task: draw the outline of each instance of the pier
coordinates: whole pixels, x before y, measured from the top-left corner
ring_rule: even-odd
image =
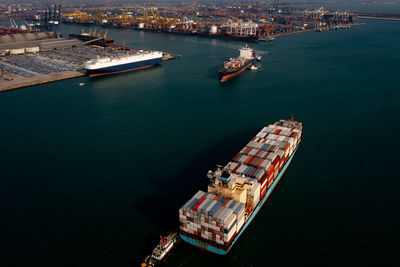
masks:
[[[26,77],[13,75],[11,79],[7,77],[5,78],[0,77],[1,84],[0,87],[0,92],[6,91],[19,88],[48,83],[78,77],[86,75],[84,73],[76,71],[64,71],[62,72],[58,72],[47,74],[40,75],[33,77]]]
[[[82,42],[78,40],[67,40],[58,37],[54,37],[44,33],[28,33],[24,34],[14,34],[3,36],[0,40],[1,55],[0,60],[0,92],[35,85],[84,76],[86,72],[83,65],[87,61],[100,57],[118,57],[124,54],[132,54],[137,53],[139,49],[119,45],[105,46],[91,45],[91,42]],[[163,52],[163,61],[172,60],[181,56],[177,55],[168,52]]]

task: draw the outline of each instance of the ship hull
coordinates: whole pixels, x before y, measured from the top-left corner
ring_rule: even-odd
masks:
[[[199,35],[197,36],[203,37],[219,39],[233,40],[238,41],[253,42],[257,42],[259,38],[257,37],[259,36],[238,36],[226,34],[213,34],[201,32],[196,34]]]
[[[90,69],[87,70],[87,74],[91,77],[106,75],[114,74],[132,71],[151,67],[162,62],[162,58],[161,57],[159,58],[151,59],[135,62],[118,65],[105,67],[104,68]]]
[[[96,39],[98,39],[98,37],[88,36],[90,35],[74,34],[70,34],[69,37],[74,39],[78,39],[81,41],[85,42],[92,41]],[[91,44],[103,46],[109,46],[113,45],[114,41],[115,40],[109,39],[103,39],[96,41],[91,43]]]
[[[222,77],[221,78],[221,82],[223,82],[235,76],[240,74],[241,73],[249,67],[255,62],[255,58],[249,60],[249,62],[244,65],[240,68],[238,70],[229,72],[220,72]]]
[[[280,180],[286,170],[290,164],[295,154],[300,143],[299,141],[298,145],[280,172],[271,186],[267,191],[264,196],[254,210],[252,214],[245,224],[243,225],[241,229],[232,239],[227,246],[223,246],[218,244],[212,243],[203,239],[195,238],[189,235],[182,231],[180,232],[180,236],[184,241],[201,249],[210,252],[221,255],[226,255],[238,239],[255,217],[270,195]]]

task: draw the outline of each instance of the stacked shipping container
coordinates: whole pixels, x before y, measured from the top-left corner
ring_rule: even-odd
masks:
[[[274,125],[270,125],[262,129],[225,167],[225,169],[229,169],[232,173],[256,179],[261,185],[261,198],[264,196],[267,190],[272,184],[274,180],[278,175],[298,144],[301,136],[301,125],[297,128],[290,124],[289,125],[284,121],[280,121]]]
[[[253,212],[268,190],[281,172],[299,144],[302,133],[302,124],[292,120],[288,121],[281,120],[273,125],[265,127],[223,168],[214,172],[209,171],[208,176],[211,180],[207,192],[198,191],[179,211],[181,235],[189,237],[186,241],[193,244],[193,239],[205,241],[201,247],[211,244],[227,252],[238,234],[242,231],[247,220],[254,217]],[[222,252],[211,250],[219,254]]]
[[[191,200],[190,200],[179,210],[180,226],[181,230],[192,235],[197,236],[215,243],[222,245],[228,244],[236,233],[240,230],[244,223],[245,204],[209,193],[198,191]]]

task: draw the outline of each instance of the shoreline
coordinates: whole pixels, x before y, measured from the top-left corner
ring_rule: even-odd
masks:
[[[390,17],[383,17],[367,16],[358,16],[359,19],[370,19],[383,20],[396,21],[400,21],[400,18]]]
[[[48,74],[40,75],[33,77],[29,77],[29,78],[21,76],[15,76],[13,80],[4,80],[3,78],[0,88],[0,92],[3,92],[15,89],[27,87],[37,85],[54,82],[78,77],[85,76],[85,73],[80,72],[76,71],[62,71],[64,72],[59,72]]]

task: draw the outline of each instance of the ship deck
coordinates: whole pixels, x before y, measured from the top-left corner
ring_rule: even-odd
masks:
[[[192,238],[181,233],[180,237],[186,242],[202,249],[216,254],[222,255],[226,255],[230,250],[245,230],[253,220],[272,192],[282,177],[285,172],[287,168],[290,164],[297,150],[301,140],[299,142],[296,148],[282,169],[273,183],[259,203],[254,210],[249,218],[246,222],[242,227],[242,228],[233,240],[229,246],[226,250],[220,248],[215,245],[213,245],[206,241]]]

